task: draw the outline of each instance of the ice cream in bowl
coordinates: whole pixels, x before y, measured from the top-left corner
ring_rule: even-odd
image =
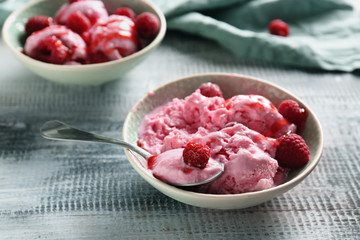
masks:
[[[155,156],[161,156],[165,152],[182,153],[182,158],[178,160],[181,173],[170,171],[169,155],[164,159],[149,158],[146,164],[140,161],[138,156],[130,151],[125,151],[131,165],[148,183],[166,195],[184,203],[200,207],[218,209],[233,209],[249,207],[269,200],[289,190],[301,182],[315,167],[320,159],[323,146],[323,138],[320,124],[314,113],[303,101],[280,87],[262,80],[234,74],[211,73],[186,77],[170,82],[150,92],[132,108],[125,121],[123,129],[123,140],[137,145]],[[176,187],[167,183],[181,176],[191,176],[192,172],[185,170],[190,166],[200,173],[206,166],[208,157],[224,165],[224,172],[211,182],[193,187]],[[155,167],[162,171],[154,172]]]
[[[57,1],[47,0],[34,0],[13,12],[6,20],[3,26],[2,35],[4,43],[19,61],[26,67],[37,75],[49,80],[66,84],[81,85],[97,85],[120,78],[125,74],[147,58],[152,51],[159,45],[164,37],[166,29],[166,20],[161,11],[151,2],[140,0],[61,0]]]

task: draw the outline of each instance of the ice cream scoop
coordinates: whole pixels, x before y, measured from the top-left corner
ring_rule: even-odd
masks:
[[[102,1],[75,1],[77,2],[70,3],[66,3],[60,8],[56,14],[55,21],[60,24],[66,24],[68,20],[72,13],[79,12],[83,14],[89,19],[92,25],[96,23],[98,21],[102,19],[108,18],[108,14]]]
[[[102,62],[116,60],[130,55],[140,50],[140,45],[135,23],[129,18],[125,16],[111,15],[110,17],[103,21],[97,23],[87,32],[83,35],[87,42],[89,47],[89,52],[92,62]]]
[[[87,59],[87,48],[86,44],[82,38],[76,33],[64,26],[57,25],[53,25],[43,29],[39,31],[35,32],[28,37],[25,43],[24,50],[25,54],[35,59],[50,63],[59,64],[79,64],[83,62]]]
[[[205,184],[217,178],[224,172],[224,165],[210,158],[205,168],[201,169],[195,167],[187,166],[181,161],[182,153],[181,149],[168,151],[158,155],[153,155],[141,148],[124,141],[110,138],[75,128],[56,120],[45,122],[40,130],[41,134],[44,138],[58,140],[71,140],[91,142],[106,143],[118,145],[131,150],[142,156],[141,161],[144,166],[150,166],[150,170],[155,177],[172,185],[179,186],[193,186]],[[162,162],[165,158],[168,165],[164,168],[162,164],[157,164],[158,161]]]

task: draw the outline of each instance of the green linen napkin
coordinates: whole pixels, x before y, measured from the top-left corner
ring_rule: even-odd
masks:
[[[360,68],[360,12],[355,11],[349,0],[150,0],[158,6],[164,13],[167,19],[168,29],[181,31],[201,36],[206,40],[212,40],[218,42],[223,48],[228,50],[237,56],[244,59],[254,59],[291,66],[304,67],[316,69],[345,71],[350,72]],[[268,24],[274,19],[281,19],[290,25],[290,34],[287,38],[268,34]],[[9,13],[29,0],[6,0],[0,3],[0,24]]]
[[[203,0],[199,1],[183,0],[170,1],[164,0],[151,0],[162,8],[168,20],[168,29],[174,29],[202,36],[207,39],[211,39],[241,58],[262,60],[287,65],[320,69],[345,71],[349,72],[360,68],[360,12],[355,11],[349,1],[337,0],[240,0]],[[268,34],[268,25],[272,19],[281,19],[290,25],[290,34],[287,38]]]

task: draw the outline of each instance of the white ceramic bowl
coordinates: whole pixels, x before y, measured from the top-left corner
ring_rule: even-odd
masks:
[[[132,108],[125,121],[123,129],[123,139],[135,145],[138,138],[138,131],[140,123],[144,116],[156,107],[165,103],[176,97],[183,98],[189,95],[196,90],[201,83],[208,82],[212,82],[218,84],[222,90],[225,98],[240,94],[258,94],[267,97],[277,107],[282,100],[289,99],[296,100],[300,105],[308,110],[309,114],[306,126],[302,135],[311,150],[310,160],[307,165],[299,169],[291,171],[285,183],[270,189],[254,192],[238,194],[226,195],[206,194],[188,191],[169,185],[153,177],[140,163],[136,155],[126,149],[126,154],[130,163],[137,172],[149,183],[161,192],[170,197],[184,203],[200,207],[216,209],[235,209],[253,206],[269,200],[289,190],[298,184],[306,177],[307,177],[319,162],[323,147],[323,136],[320,124],[314,113],[299,99],[285,90],[273,84],[257,79],[249,77],[232,74],[207,74],[191,76],[174,81],[159,87],[151,94],[146,95]]]
[[[51,64],[32,59],[21,52],[25,41],[24,25],[31,16],[40,15],[55,16],[56,11],[68,0],[35,0],[14,11],[6,20],[3,26],[2,33],[2,37],[5,44],[8,48],[21,63],[30,70],[36,74],[46,79],[64,84],[87,85],[97,85],[120,78],[124,74],[144,60],[161,42],[165,35],[166,29],[166,21],[164,15],[156,6],[149,2],[142,0],[103,0],[105,6],[109,12],[113,12],[117,8],[124,5],[131,8],[138,14],[146,11],[154,14],[160,19],[160,31],[154,40],[144,48],[133,54],[122,59],[99,64],[77,65],[75,66]]]

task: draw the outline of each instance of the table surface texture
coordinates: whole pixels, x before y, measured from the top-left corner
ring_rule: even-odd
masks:
[[[24,68],[11,54],[0,39],[0,239],[360,239],[360,72],[346,73],[294,68],[238,58],[215,43],[195,36],[169,31],[162,43],[148,59],[120,79],[98,87],[65,86],[42,79]],[[57,119],[88,130],[120,139],[125,117],[133,105],[149,91],[170,81],[190,75],[210,72],[236,73],[260,78],[283,87],[303,100],[318,116],[324,132],[324,148],[322,157],[317,167],[303,182],[290,191],[258,206],[236,210],[216,210],[194,207],[176,201],[164,195],[145,182],[131,167],[122,148],[110,145],[53,141],[43,139],[38,132],[40,127],[46,120]]]

